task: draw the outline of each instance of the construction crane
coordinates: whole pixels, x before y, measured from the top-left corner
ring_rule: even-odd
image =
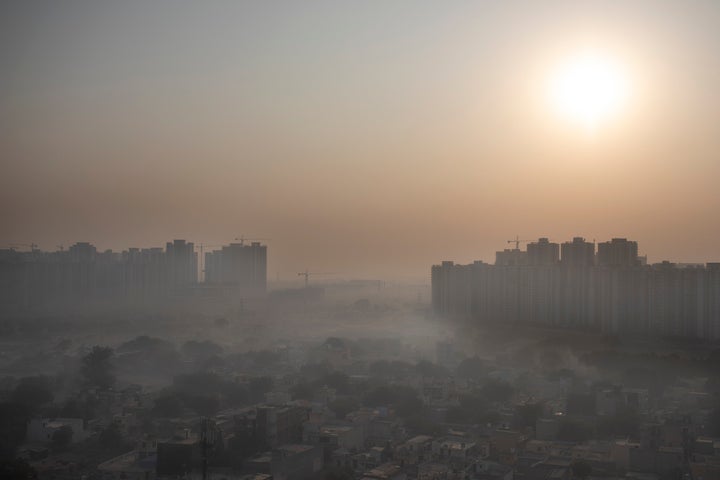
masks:
[[[204,257],[203,252],[205,248],[214,248],[223,246],[221,245],[210,245],[201,243],[196,246],[199,251],[199,268],[201,275],[203,281],[205,281],[205,261]]]
[[[14,250],[16,246],[17,247],[30,247],[30,251],[34,251],[37,249],[38,245],[33,243],[28,244],[22,243],[7,243],[3,245],[9,246],[11,250]]]
[[[536,241],[545,240],[552,241],[555,239],[547,238],[543,238],[545,237],[535,240],[523,240],[519,239],[519,236],[516,236],[516,238],[512,240],[508,240],[507,243],[514,243],[515,245],[515,250],[519,250],[519,244],[522,243],[532,242]]]
[[[244,241],[246,240],[253,241],[258,241],[265,240],[263,241],[272,240],[268,238],[247,238],[241,235],[240,237],[236,237],[234,241],[239,241],[239,243],[242,247],[244,245]]]
[[[529,242],[534,240],[523,240],[519,239],[519,236],[516,236],[516,238],[512,240],[508,240],[507,243],[514,243],[515,245],[515,250],[519,250],[519,245],[521,242],[524,243]]]
[[[304,276],[305,288],[308,288],[309,278],[311,275],[332,275],[336,273],[334,272],[310,272],[306,269],[304,272],[300,272],[296,275],[300,276]]]

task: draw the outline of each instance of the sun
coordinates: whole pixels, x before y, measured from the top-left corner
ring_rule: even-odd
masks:
[[[626,105],[629,94],[629,85],[627,76],[620,64],[609,57],[593,52],[585,52],[565,62],[554,71],[549,81],[550,99],[555,110],[568,120],[590,131],[594,131],[602,124],[617,116]]]

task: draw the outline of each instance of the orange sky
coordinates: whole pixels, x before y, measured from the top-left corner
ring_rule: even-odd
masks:
[[[158,246],[175,237],[218,245],[241,235],[269,238],[269,275],[288,278],[305,269],[341,272],[347,276],[429,279],[429,266],[442,260],[492,260],[508,239],[545,236],[562,241],[576,235],[603,240],[617,235],[635,239],[650,261],[720,261],[719,189],[720,167],[720,6],[715,2],[402,2],[341,5],[337,2],[240,4],[236,2],[122,2],[101,6],[94,2],[41,3],[17,0],[0,6],[0,162],[0,242],[38,243],[43,249],[89,240],[101,248]],[[555,114],[548,105],[545,84],[553,67],[586,46],[615,57],[634,88],[625,108],[590,135]]]

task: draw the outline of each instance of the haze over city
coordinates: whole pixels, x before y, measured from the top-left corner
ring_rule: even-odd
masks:
[[[0,4],[0,476],[1,480],[709,480],[720,476],[720,1],[368,1],[6,0]]]
[[[37,244],[46,251],[88,240],[100,249],[159,246],[171,238],[186,238],[197,243],[224,244],[240,236],[269,238],[268,272],[288,277],[306,268],[337,271],[347,276],[427,279],[428,266],[439,259],[492,261],[494,252],[517,234],[522,238],[633,238],[652,261],[704,262],[720,260],[717,185],[720,144],[720,6],[715,2],[505,2],[296,3],[186,2],[4,2],[0,10],[0,159],[0,242]],[[551,86],[579,80],[574,96],[555,98]],[[603,98],[612,108],[596,108],[587,98]],[[598,70],[588,82],[582,75]]]

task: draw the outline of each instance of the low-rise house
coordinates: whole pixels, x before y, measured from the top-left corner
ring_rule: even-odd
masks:
[[[280,446],[272,450],[271,459],[271,473],[274,480],[300,480],[311,477],[316,473],[321,470],[324,464],[323,456],[323,452],[320,447],[311,445],[291,444]]]
[[[75,443],[86,439],[88,435],[85,429],[84,419],[79,418],[33,418],[28,424],[27,428],[26,441],[33,443],[48,443],[53,441],[54,434],[64,428],[70,428],[72,431],[71,443]]]
[[[466,480],[513,480],[514,476],[514,470],[512,467],[495,462],[484,460],[480,460],[471,465],[466,472]]]
[[[398,463],[386,463],[363,473],[361,480],[406,480],[407,476]]]
[[[422,463],[430,459],[432,454],[432,447],[433,437],[425,435],[420,435],[414,437],[399,445],[395,449],[395,459],[401,462],[405,465]]]
[[[141,442],[136,449],[104,462],[97,467],[101,480],[152,480],[156,478],[157,464],[157,444],[153,441],[147,440]]]
[[[465,437],[453,437],[449,436],[434,440],[431,447],[434,461],[440,461],[462,463],[468,463],[477,455],[476,443]]]

